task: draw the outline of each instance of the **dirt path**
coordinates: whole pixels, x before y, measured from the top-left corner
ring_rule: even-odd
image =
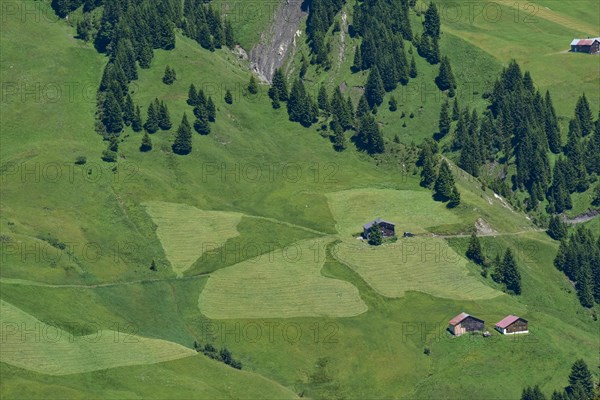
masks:
[[[533,229],[525,230],[514,232],[509,232],[497,233],[499,232],[478,234],[477,237],[485,237],[489,236],[493,237],[498,236],[504,236],[517,235],[529,233],[540,232],[545,232],[546,229],[537,228],[539,229]],[[431,237],[440,238],[467,238],[471,236],[471,234],[463,234],[445,235],[441,235],[431,234]],[[428,235],[414,235],[417,236],[430,236]]]
[[[76,288],[89,289],[106,287],[125,286],[129,285],[162,282],[168,282],[186,280],[199,279],[208,276],[210,273],[201,274],[190,276],[186,276],[179,278],[174,277],[168,278],[146,279],[123,282],[113,282],[89,285],[79,284],[52,284],[21,279],[5,278],[0,278],[0,283],[6,284],[44,287],[51,288]]]
[[[262,81],[270,83],[275,69],[279,68],[295,45],[295,40],[298,33],[300,23],[307,14],[302,8],[303,0],[287,0],[281,2],[274,16],[270,27],[263,32],[260,43],[250,50],[249,57],[252,69]]]

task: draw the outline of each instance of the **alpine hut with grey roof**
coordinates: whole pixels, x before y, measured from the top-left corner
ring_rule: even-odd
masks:
[[[395,224],[391,222],[380,219],[382,218],[377,218],[377,219],[364,225],[363,226],[363,232],[362,237],[367,240],[369,235],[369,231],[373,225],[377,224],[379,227],[383,237],[391,237],[395,236]]]
[[[459,336],[468,332],[480,331],[484,331],[484,321],[480,319],[466,313],[462,312],[449,321],[449,325],[448,329],[454,336]]]
[[[592,54],[600,54],[600,36],[595,38],[581,39],[574,39],[571,43],[571,51],[576,52]]]

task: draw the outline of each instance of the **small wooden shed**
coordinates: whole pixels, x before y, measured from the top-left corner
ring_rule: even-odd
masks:
[[[591,54],[600,54],[600,37],[597,38],[575,39],[571,42],[571,52],[579,52]]]
[[[449,325],[448,329],[454,336],[459,336],[468,332],[479,331],[484,331],[484,321],[480,319],[463,312],[449,321]]]
[[[494,325],[498,331],[503,334],[515,334],[528,333],[528,321],[524,319],[514,315],[509,315],[496,324]]]

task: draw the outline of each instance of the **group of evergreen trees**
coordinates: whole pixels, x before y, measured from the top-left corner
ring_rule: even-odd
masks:
[[[581,304],[585,307],[592,307],[595,303],[600,303],[600,236],[596,239],[591,231],[580,225],[568,238],[562,238],[559,249],[554,261],[555,266],[567,276],[572,281],[576,282],[576,290]]]
[[[583,359],[577,359],[572,366],[569,378],[569,385],[562,391],[555,390],[549,400],[591,400],[597,398],[598,393],[595,387],[593,377],[587,365]],[[540,389],[538,385],[532,386],[528,386],[522,390],[521,400],[547,400],[547,398]]]
[[[211,343],[207,343],[203,346],[195,340],[193,346],[197,352],[200,352],[212,359],[222,362],[234,368],[238,369],[242,369],[242,363],[239,361],[234,359],[230,351],[225,347],[218,351]]]
[[[452,150],[460,151],[458,165],[466,171],[477,177],[482,166],[493,161],[506,165],[513,156],[516,167],[516,174],[513,179],[513,190],[522,190],[528,192],[527,209],[533,211],[542,200],[548,199],[547,213],[560,213],[572,207],[570,193],[585,191],[589,186],[589,175],[600,173],[600,126],[600,122],[594,123],[588,101],[584,94],[577,102],[574,116],[569,125],[569,138],[566,145],[562,147],[560,129],[550,93],[546,92],[544,96],[535,88],[531,75],[527,72],[523,74],[518,64],[513,60],[502,72],[488,96],[491,102],[489,109],[481,115],[466,108],[461,111],[455,100],[451,117],[448,103],[443,103],[440,110],[439,131],[434,137],[438,139],[448,134],[451,129],[451,119],[457,121],[452,142]],[[559,155],[551,171],[549,157],[549,151]],[[441,70],[444,63],[442,59]]]
[[[196,90],[195,86],[191,84],[188,91],[188,97],[187,101],[188,105],[193,106],[193,112],[196,119],[194,123],[194,128],[199,134],[204,135],[210,134],[211,129],[210,122],[216,122],[216,107],[211,96],[207,97],[202,89]]]
[[[183,18],[180,26],[185,35],[195,40],[204,48],[213,51],[220,48],[224,45],[230,48],[234,47],[236,43],[232,26],[228,19],[223,19],[218,11],[207,5],[208,1],[202,0],[185,0],[183,7]]]
[[[442,160],[438,168],[438,149],[437,144],[429,139],[422,144],[417,163],[421,168],[421,186],[428,188],[433,188],[433,198],[437,201],[447,202],[447,208],[454,208],[460,204],[460,193],[456,187],[452,172],[446,160]]]
[[[372,76],[376,74],[372,69],[368,80],[377,81],[377,87],[381,85],[386,92],[394,90],[399,83],[406,85],[411,76],[416,76],[416,64],[413,59],[409,62],[406,55],[404,40],[412,40],[413,36],[409,20],[409,0],[392,1],[388,0],[382,1],[367,1],[355,4],[351,33],[362,38],[361,45],[356,47],[352,70],[356,72],[377,67],[376,75],[380,77]],[[368,98],[370,105],[382,103],[377,97],[373,98]]]
[[[135,106],[129,95],[129,83],[138,77],[137,68],[149,68],[153,55],[153,49],[162,49],[169,50],[175,47],[175,27],[181,28],[186,35],[194,39],[204,47],[211,50],[219,48],[224,44],[231,48],[236,44],[231,24],[203,0],[186,0],[182,3],[178,0],[144,0],[132,1],[110,0],[53,0],[51,4],[58,16],[64,17],[83,4],[84,15],[77,28],[78,36],[82,39],[92,41],[99,52],[106,53],[109,59],[104,71],[97,97],[98,108],[96,130],[110,141],[112,136],[118,136],[125,126],[131,125],[134,131],[141,131],[139,107]],[[176,79],[175,71],[167,67],[163,81],[169,85]],[[98,19],[89,12],[102,5],[102,16]],[[149,137],[145,136],[142,148],[148,150],[151,146]],[[154,121],[150,121],[148,133],[156,130]]]
[[[440,62],[440,55],[439,42],[441,30],[440,29],[440,17],[435,3],[431,2],[430,3],[424,15],[423,26],[423,36],[415,35],[413,42],[420,56],[426,59],[430,64],[434,65]]]
[[[333,22],[336,15],[345,3],[345,0],[321,0],[309,2],[309,12],[306,24],[306,30],[308,43],[311,49],[312,55],[311,63],[321,65],[326,69],[330,69],[331,63],[329,56],[330,45],[326,38],[326,34]]]
[[[501,259],[499,254],[496,255],[496,258],[493,264],[492,279],[497,282],[503,284],[507,292],[512,293],[517,295],[521,294],[521,276],[514,256],[510,248],[507,248],[502,259]]]

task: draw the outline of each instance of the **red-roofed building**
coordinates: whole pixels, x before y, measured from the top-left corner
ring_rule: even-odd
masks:
[[[448,330],[457,337],[467,332],[480,331],[484,331],[484,321],[463,312],[449,321],[449,325]]]
[[[571,43],[571,52],[581,52],[591,54],[600,54],[600,37],[596,38],[580,39],[574,39]]]
[[[524,319],[514,315],[509,315],[503,319],[499,322],[495,324],[496,329],[503,334],[515,334],[528,333],[528,321]]]

